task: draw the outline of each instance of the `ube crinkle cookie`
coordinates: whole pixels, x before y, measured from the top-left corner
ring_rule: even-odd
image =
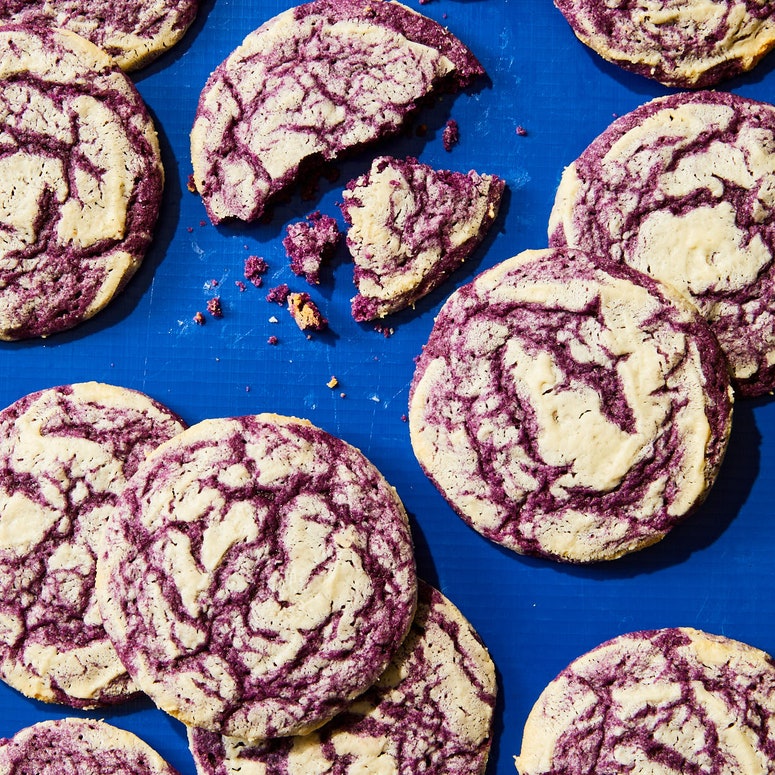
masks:
[[[57,720],[44,721],[22,729],[11,738],[0,741],[0,775],[129,775],[178,775],[176,771],[153,749],[144,741],[132,733],[102,721],[74,718],[65,718]]]
[[[0,0],[0,18],[3,22],[33,27],[45,26],[68,29],[87,39],[110,55],[124,71],[137,69],[149,63],[180,40],[196,16],[199,0],[141,0],[133,2],[116,2],[108,0]]]
[[[765,0],[640,0],[636,2],[601,2],[597,0],[555,0],[555,4],[562,13],[578,38],[601,56],[625,69],[654,79],[668,86],[683,88],[707,87],[751,69],[775,46],[775,5]]]
[[[305,421],[267,414],[200,422],[153,452],[131,480],[108,527],[98,565],[97,590],[106,628],[130,674],[159,707],[189,725],[249,740],[307,732],[324,723],[376,680],[395,653],[411,625],[416,603],[416,582],[413,549],[406,513],[395,491],[360,451]]]
[[[477,634],[456,607],[438,591],[421,581],[418,588],[418,607],[411,630],[385,672],[374,685],[325,726],[305,736],[278,738],[251,747],[240,740],[190,728],[189,741],[199,775],[226,775],[237,772],[253,772],[268,775],[331,773],[342,775],[377,773],[452,775],[481,775],[485,771],[491,742],[493,711],[497,692],[494,664]]]
[[[0,678],[28,697],[85,709],[122,701],[139,692],[127,674],[103,628],[94,590],[99,535],[127,480],[150,451],[184,429],[182,421],[168,409],[137,391],[94,382],[56,387],[29,394],[0,412]]]
[[[703,91],[677,94],[653,100],[615,121],[564,171],[550,218],[550,244],[576,247],[624,262],[677,288],[697,306],[713,328],[731,365],[736,388],[744,396],[758,396],[775,390],[775,107],[729,93]]]
[[[214,224],[230,218],[252,221],[262,216],[269,200],[296,180],[303,168],[319,160],[333,160],[343,152],[396,133],[421,100],[444,84],[462,89],[483,73],[481,65],[464,45],[441,25],[401,4],[385,0],[315,0],[280,13],[252,33],[210,76],[201,94],[190,139],[194,183]]]
[[[410,306],[438,286],[464,262],[486,235],[497,215],[505,183],[500,177],[474,172],[464,173],[435,169],[412,158],[380,157],[374,160],[368,173],[350,182],[343,193],[342,212],[350,227],[347,233],[347,244],[355,263],[354,278],[358,293],[352,301],[352,315],[357,322],[372,320]]]
[[[146,107],[131,81],[106,53],[75,33],[64,30],[0,26],[0,252],[0,339],[9,340],[46,336],[72,327],[103,309],[122,289],[140,265],[150,243],[158,214],[164,178],[156,132]]]
[[[726,364],[717,342],[704,320],[678,293],[632,268],[569,249],[527,251],[486,271],[454,293],[443,306],[418,361],[410,392],[410,439],[419,463],[456,512],[483,535],[517,552],[576,562],[612,559],[658,541],[702,501],[714,481],[727,444],[732,417],[732,396]]]
[[[529,714],[524,730],[521,754],[515,758],[519,775],[599,775],[603,773],[632,773],[742,775],[775,772],[775,665],[769,655],[745,643],[689,628],[671,628],[626,634],[606,642],[574,661],[548,685]]]

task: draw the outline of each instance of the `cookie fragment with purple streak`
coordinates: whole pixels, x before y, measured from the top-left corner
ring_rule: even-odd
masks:
[[[0,412],[0,678],[28,697],[85,709],[120,702],[138,693],[104,631],[94,590],[97,548],[101,531],[128,478],[152,449],[183,430],[183,422],[167,408],[137,391],[94,382],[54,387],[24,396]]]
[[[0,16],[5,24],[11,23],[29,27],[51,27],[68,29],[87,39],[110,55],[124,71],[136,70],[148,64],[179,41],[196,17],[199,0],[142,0],[130,3],[117,3],[110,0],[90,0],[86,3],[75,0],[0,0]]]
[[[340,240],[341,234],[336,219],[317,211],[307,216],[306,220],[289,224],[286,228],[286,235],[283,240],[283,245],[290,260],[290,267],[294,274],[304,278],[312,285],[318,285],[320,281],[321,264],[332,257]]]
[[[38,722],[17,732],[13,737],[0,741],[0,775],[122,775],[178,775],[176,771],[147,743],[132,733],[102,721],[75,718],[62,719]]]
[[[130,481],[106,531],[98,563],[97,592],[107,630],[132,678],[162,709],[191,726],[250,740],[310,731],[332,717],[377,679],[406,636],[416,608],[416,582],[413,549],[406,513],[394,489],[358,450],[305,421],[272,414],[202,421],[151,453]]]
[[[767,653],[744,643],[690,628],[668,628],[624,634],[600,645],[571,663],[546,687],[530,713],[524,729],[521,754],[514,758],[519,775],[588,775],[629,772],[669,775],[693,772],[726,775],[775,772],[775,664]]]
[[[636,3],[602,3],[597,0],[555,0],[555,4],[580,40],[605,59],[627,70],[656,80],[668,86],[683,88],[709,87],[723,80],[750,70],[775,46],[775,8],[771,3],[746,0],[712,0],[700,3],[689,0],[640,0]]]
[[[701,310],[719,339],[732,368],[736,388],[744,396],[759,396],[775,390],[775,107],[728,93],[704,91],[678,94],[652,100],[612,123],[563,173],[550,218],[550,245],[565,245],[612,257],[679,289]]]
[[[191,155],[195,182],[210,218],[215,224],[232,218],[250,222],[259,218],[276,194],[289,188],[310,166],[397,133],[423,99],[445,87],[461,90],[485,72],[472,53],[443,26],[399,3],[386,0],[315,0],[283,12],[258,28],[212,73],[201,94],[191,135]]]
[[[306,292],[290,292],[287,297],[287,307],[292,318],[300,330],[305,331],[314,331],[319,332],[328,329],[328,321],[322,313],[317,305]]]
[[[454,293],[443,306],[419,359],[410,389],[410,439],[419,463],[456,512],[484,536],[517,552],[573,562],[608,560],[657,542],[701,503],[716,478],[729,438],[733,401],[726,361],[704,318],[674,290],[626,266],[567,249],[527,251],[486,271]]]
[[[265,775],[284,775],[290,772],[318,773],[336,772],[342,775],[361,773],[443,773],[447,775],[481,775],[485,771],[492,738],[492,720],[497,691],[494,666],[488,652],[471,625],[448,599],[423,581],[418,585],[418,607],[412,627],[396,655],[377,682],[323,728],[304,736],[277,738],[257,745],[199,730],[189,729],[189,743],[199,775],[223,775],[255,769]]]
[[[412,158],[398,159],[384,155],[374,160],[368,173],[350,182],[343,193],[342,213],[349,226],[346,242],[355,264],[354,279],[358,292],[352,301],[352,316],[360,322],[376,319],[410,306],[437,287],[468,258],[485,237],[497,216],[505,183],[500,177],[474,172],[464,173],[435,169]]]
[[[0,339],[9,340],[45,336],[71,328],[100,311],[120,292],[139,267],[150,244],[158,215],[164,179],[157,135],[150,115],[131,81],[105,52],[70,31],[0,26],[0,141],[3,151],[0,163]]]

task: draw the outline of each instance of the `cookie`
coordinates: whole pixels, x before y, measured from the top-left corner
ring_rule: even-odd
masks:
[[[759,396],[775,389],[775,211],[775,107],[723,92],[680,93],[651,101],[615,121],[564,172],[550,217],[550,245],[567,245],[611,257],[650,274],[680,290],[701,310],[719,339],[732,368],[736,387],[743,396]]]
[[[613,559],[657,542],[701,503],[716,477],[728,441],[732,412],[732,396],[726,364],[717,342],[704,320],[678,293],[629,267],[568,249],[528,250],[486,271],[455,292],[443,306],[418,361],[410,389],[410,439],[419,463],[455,511],[484,536],[517,552],[575,562]]]
[[[199,0],[143,0],[131,3],[116,3],[109,0],[90,0],[86,3],[75,0],[0,0],[0,17],[4,22],[31,27],[51,27],[68,29],[87,39],[110,55],[123,70],[130,71],[143,67],[178,42],[196,17]]]
[[[571,663],[548,685],[529,714],[516,766],[520,775],[593,775],[601,773],[712,773],[719,775],[774,772],[775,768],[775,665],[768,654],[741,642],[689,628],[668,628],[625,634],[604,643]]]
[[[106,53],[73,32],[8,26],[0,28],[0,144],[3,150],[0,170],[0,339],[9,340],[45,336],[68,329],[101,311],[122,289],[140,265],[150,243],[158,214],[163,186],[163,171],[156,132],[146,107],[131,81]]]
[[[176,771],[150,746],[132,733],[101,721],[73,718],[40,722],[19,731],[12,738],[0,741],[0,775],[127,775],[177,775]]]
[[[94,382],[56,387],[29,394],[0,412],[0,678],[28,697],[84,709],[119,702],[138,693],[120,661],[103,628],[94,592],[97,547],[102,529],[124,485],[149,451],[184,429],[182,421],[168,409],[144,395],[132,390]]]
[[[307,216],[306,220],[289,224],[286,228],[286,235],[283,240],[283,245],[290,260],[290,267],[293,273],[305,279],[312,285],[318,285],[320,281],[321,264],[332,257],[341,237],[338,225],[335,219],[316,211]]]
[[[462,89],[483,73],[481,65],[464,45],[441,25],[401,4],[384,0],[314,0],[281,13],[247,36],[241,45],[212,73],[201,94],[191,134],[191,152],[194,182],[213,224],[232,218],[250,222],[261,217],[270,199],[289,187],[309,166],[320,160],[333,160],[346,151],[397,133],[421,100],[445,85]]]
[[[505,182],[496,176],[437,170],[413,158],[401,159],[381,157],[374,160],[368,173],[350,182],[343,194],[342,212],[350,226],[345,239],[355,263],[354,279],[358,292],[352,301],[352,315],[357,322],[369,321],[410,306],[438,286],[463,263],[485,236],[497,215]]]
[[[162,709],[189,725],[250,740],[306,732],[325,722],[377,679],[403,640],[414,616],[416,589],[413,549],[406,514],[396,493],[360,451],[304,421],[270,414],[200,422],[153,452],[130,481],[106,531],[98,565],[97,591],[107,630],[134,680]]]
[[[199,775],[223,775],[250,770],[267,775],[285,775],[292,772],[353,774],[360,773],[435,773],[439,775],[481,775],[485,771],[491,742],[493,710],[497,691],[493,662],[477,634],[456,607],[438,591],[421,581],[418,587],[418,610],[407,638],[377,683],[324,727],[306,736],[275,739],[252,747],[237,739],[189,728],[189,743]]]
[[[771,3],[745,0],[711,0],[699,3],[688,0],[640,0],[636,3],[601,3],[597,0],[555,0],[555,4],[562,13],[578,38],[603,58],[631,71],[656,80],[668,86],[683,88],[707,87],[751,69],[775,46],[775,10]]]

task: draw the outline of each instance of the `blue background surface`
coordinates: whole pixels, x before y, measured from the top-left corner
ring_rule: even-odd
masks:
[[[458,519],[421,472],[411,450],[405,415],[414,362],[447,295],[482,270],[523,250],[546,246],[546,223],[561,172],[612,119],[669,90],[606,63],[579,43],[549,0],[437,0],[409,5],[446,25],[476,52],[491,80],[476,92],[443,99],[416,120],[428,128],[380,146],[379,153],[412,154],[438,168],[495,173],[506,179],[509,190],[491,237],[447,285],[392,321],[396,333],[388,338],[351,320],[352,268],[343,247],[317,289],[290,274],[281,241],[286,224],[318,208],[342,221],[337,205],[343,183],[368,169],[370,153],[341,163],[338,182],[323,181],[314,199],[291,198],[266,225],[212,227],[198,198],[185,189],[190,167],[188,137],[200,91],[208,75],[252,29],[289,6],[278,0],[208,0],[182,43],[144,71],[132,76],[157,122],[168,177],[165,198],[154,248],[124,294],[99,316],[71,332],[41,341],[0,345],[0,405],[5,406],[30,391],[76,381],[97,380],[139,389],[172,407],[190,424],[206,418],[266,411],[302,416],[360,448],[396,487],[411,517],[420,575],[440,588],[469,618],[489,648],[498,670],[499,696],[489,775],[512,773],[526,715],[543,687],[572,659],[606,639],[634,629],[686,625],[733,637],[775,653],[775,576],[772,466],[775,455],[775,406],[772,400],[738,402],[730,447],[717,484],[698,513],[654,547],[611,563],[582,568],[523,558],[489,543]],[[103,718],[142,736],[185,775],[195,774],[182,726],[146,702],[85,714],[29,700],[0,684],[0,735],[7,736],[36,721],[75,714]],[[246,255],[261,255],[271,264],[265,287],[282,282],[310,293],[330,321],[330,333],[306,339],[282,308],[265,301],[265,288],[237,289]],[[723,88],[766,101],[775,100],[775,58],[769,58],[750,75],[724,83]],[[221,297],[225,316],[197,326],[191,318],[214,294]],[[444,149],[440,134],[448,117],[459,121],[461,141],[450,153]],[[325,385],[334,374],[341,384],[333,390]],[[266,344],[272,334],[280,337],[277,347]]]

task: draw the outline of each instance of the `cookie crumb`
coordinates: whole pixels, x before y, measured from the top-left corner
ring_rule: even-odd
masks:
[[[268,270],[269,266],[264,258],[254,255],[250,255],[245,259],[243,272],[245,279],[249,280],[255,287],[261,287],[263,280],[263,276]]]
[[[272,335],[268,337],[267,342],[269,345],[277,345],[279,341],[278,337],[274,335]]]
[[[286,236],[282,242],[290,262],[290,268],[296,275],[304,278],[312,285],[320,284],[320,272],[321,264],[332,256],[340,239],[340,233],[336,220],[329,216],[316,211],[307,216],[306,220],[290,224],[286,228]]]
[[[193,174],[189,174],[186,186],[188,191],[194,194],[198,194],[198,191]]]
[[[205,325],[206,321],[205,317],[201,311],[197,311],[193,317],[193,321],[198,325]]]
[[[212,317],[217,318],[223,318],[223,311],[221,303],[220,297],[216,296],[208,300],[207,305],[207,310]]]
[[[460,137],[459,130],[459,126],[456,120],[450,118],[446,123],[446,124],[442,133],[442,140],[444,148],[449,152],[454,146],[458,144]]]
[[[311,299],[307,293],[301,292],[289,293],[287,297],[287,303],[288,309],[292,317],[302,331],[321,331],[326,329],[328,325],[328,321],[321,313],[317,306]]]
[[[238,288],[240,292],[244,292],[247,288],[247,287],[244,282],[240,280],[236,280],[235,283],[236,287]]]
[[[275,302],[281,305],[285,304],[290,292],[290,287],[284,283],[269,289],[265,299],[269,302]]]
[[[328,388],[333,389],[338,386],[339,383],[337,378],[333,375],[330,380],[326,383]]]
[[[516,128],[516,134],[519,136],[527,136],[528,133],[525,127],[519,124]]]

